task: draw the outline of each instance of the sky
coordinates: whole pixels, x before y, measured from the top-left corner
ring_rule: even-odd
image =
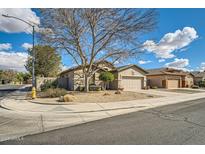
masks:
[[[158,13],[159,12],[157,28],[152,32],[148,34],[143,35],[139,38],[141,43],[142,41],[144,54],[141,54],[137,59],[133,59],[123,63],[123,65],[130,64],[135,64],[145,69],[157,68],[164,67],[170,67],[187,71],[193,71],[195,70],[200,71],[205,70],[205,22],[204,17],[205,13],[205,9],[157,9]],[[5,18],[0,15],[0,69],[13,69],[19,71],[26,71],[24,66],[27,58],[27,49],[33,47],[31,46],[32,40],[32,34],[31,36],[32,29],[27,25],[19,21],[12,19]],[[4,9],[0,8],[0,14],[7,14],[15,16],[20,17],[25,20],[38,24],[40,23],[40,15],[36,9]],[[72,61],[68,55],[62,53],[62,64],[63,68],[68,68],[73,66]]]

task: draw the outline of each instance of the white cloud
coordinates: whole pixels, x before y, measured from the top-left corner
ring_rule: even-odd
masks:
[[[7,50],[12,49],[12,45],[9,43],[3,43],[1,44],[0,45],[0,50]]]
[[[168,33],[164,35],[158,43],[157,43],[152,40],[148,40],[144,42],[144,50],[146,50],[155,54],[157,58],[161,58],[166,59],[175,57],[175,55],[173,53],[174,51],[182,49],[187,46],[198,37],[197,33],[195,29],[191,27],[184,27],[183,30],[177,30],[173,33]]]
[[[205,62],[202,62],[200,66],[200,71],[205,71]]]
[[[29,56],[25,53],[19,52],[10,52],[0,51],[0,69],[12,69],[18,71],[23,71],[25,72],[26,70],[24,66],[26,64],[27,56]]]
[[[119,61],[115,61],[114,64],[116,65],[120,63]]]
[[[141,60],[137,63],[142,64],[147,64],[153,62],[148,60],[149,61],[147,61]]]
[[[32,48],[32,44],[27,43],[23,43],[22,46],[23,48],[27,50],[28,49]]]
[[[165,62],[165,59],[159,59],[158,61],[159,63],[164,62]]]
[[[64,71],[68,69],[69,67],[65,65],[61,65],[61,70]]]
[[[167,63],[164,65],[167,67],[177,69],[186,71],[190,71],[190,70],[186,68],[189,64],[189,60],[187,59],[180,58],[182,59],[175,58],[173,62]]]
[[[40,19],[36,14],[35,12],[28,8],[0,8],[0,31],[6,32],[9,33],[19,33],[21,32],[30,33],[32,32],[32,28],[30,26],[23,22],[15,19],[3,17],[1,14],[3,14],[18,17],[22,19],[31,23],[31,24],[33,23],[39,25],[40,23]]]

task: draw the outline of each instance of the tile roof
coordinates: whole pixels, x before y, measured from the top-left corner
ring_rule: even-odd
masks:
[[[67,69],[59,73],[59,75],[61,75],[71,71],[81,69],[82,67],[82,65],[78,65],[80,66],[75,66]],[[109,63],[111,65],[113,65],[113,64],[105,60],[105,61],[96,62],[96,64],[105,63]],[[114,67],[115,66],[113,66],[113,67]]]
[[[202,77],[203,78],[204,77],[205,79],[205,70],[204,72],[194,71],[195,72],[191,72],[194,76],[195,77]]]
[[[150,75],[164,75],[162,74],[169,75],[178,75],[182,76],[183,74],[183,76],[191,73],[187,72],[184,72],[184,71],[171,68],[157,68],[155,69],[148,69],[147,71],[149,76]]]

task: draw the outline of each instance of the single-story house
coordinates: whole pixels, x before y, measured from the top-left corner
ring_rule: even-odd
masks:
[[[205,71],[203,72],[196,71],[191,73],[194,75],[194,84],[196,85],[200,85],[198,84],[202,81],[205,81]]]
[[[102,71],[109,71],[113,73],[115,78],[113,82],[111,82],[106,86],[108,89],[117,90],[118,88],[122,88],[125,90],[135,90],[144,88],[146,85],[146,76],[147,72],[143,69],[138,66],[134,65],[128,65],[116,68],[114,65],[106,61],[97,64],[98,66],[93,65],[95,66],[94,67],[102,68],[97,72],[96,72],[90,80],[90,85],[104,86],[103,85],[102,81],[99,80],[99,76]],[[77,66],[64,71],[59,74],[58,82],[60,87],[70,90],[79,90],[79,88],[84,86],[84,77],[83,75],[81,66]]]
[[[194,78],[193,74],[189,72],[185,72],[181,70],[177,70],[172,68],[160,68],[158,69],[153,69],[147,70],[148,74],[147,75],[147,85],[151,87],[166,88],[168,89],[175,88],[192,87],[194,83]]]
[[[136,65],[128,65],[124,66],[118,67],[110,72],[114,73],[115,79],[114,81],[110,83],[109,88],[115,90],[113,89],[123,88],[125,90],[136,90],[143,89],[146,85],[146,81],[147,83],[146,77],[147,71],[146,71],[140,67]]]

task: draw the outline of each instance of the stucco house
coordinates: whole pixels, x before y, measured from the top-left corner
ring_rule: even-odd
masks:
[[[196,71],[191,73],[194,75],[194,83],[195,85],[199,85],[200,82],[205,80],[205,71],[203,72]]]
[[[146,79],[146,74],[149,73],[140,67],[136,65],[128,65],[124,66],[118,67],[110,72],[114,73],[115,79],[114,81],[110,83],[109,88],[115,90],[113,89],[123,88],[125,90],[136,90],[143,89],[146,85],[147,80]]]
[[[146,76],[147,72],[143,69],[138,66],[134,65],[128,65],[120,67],[116,67],[112,64],[106,61],[94,65],[94,67],[102,68],[97,72],[96,72],[90,80],[90,85],[103,86],[103,82],[99,80],[99,76],[102,71],[109,71],[113,73],[115,78],[113,82],[109,83],[106,87],[109,89],[115,90],[119,88],[123,88],[125,90],[135,90],[144,88],[146,85]],[[81,66],[77,66],[79,67],[74,67],[64,71],[59,74],[58,82],[60,87],[70,90],[79,90],[79,88],[84,86],[84,77],[83,75]]]
[[[147,70],[148,74],[147,75],[147,82],[148,86],[152,87],[165,88],[169,89],[174,88],[192,87],[194,83],[194,78],[193,74],[189,72],[185,72],[181,70],[177,70],[172,68],[161,68],[157,69],[153,69]]]

